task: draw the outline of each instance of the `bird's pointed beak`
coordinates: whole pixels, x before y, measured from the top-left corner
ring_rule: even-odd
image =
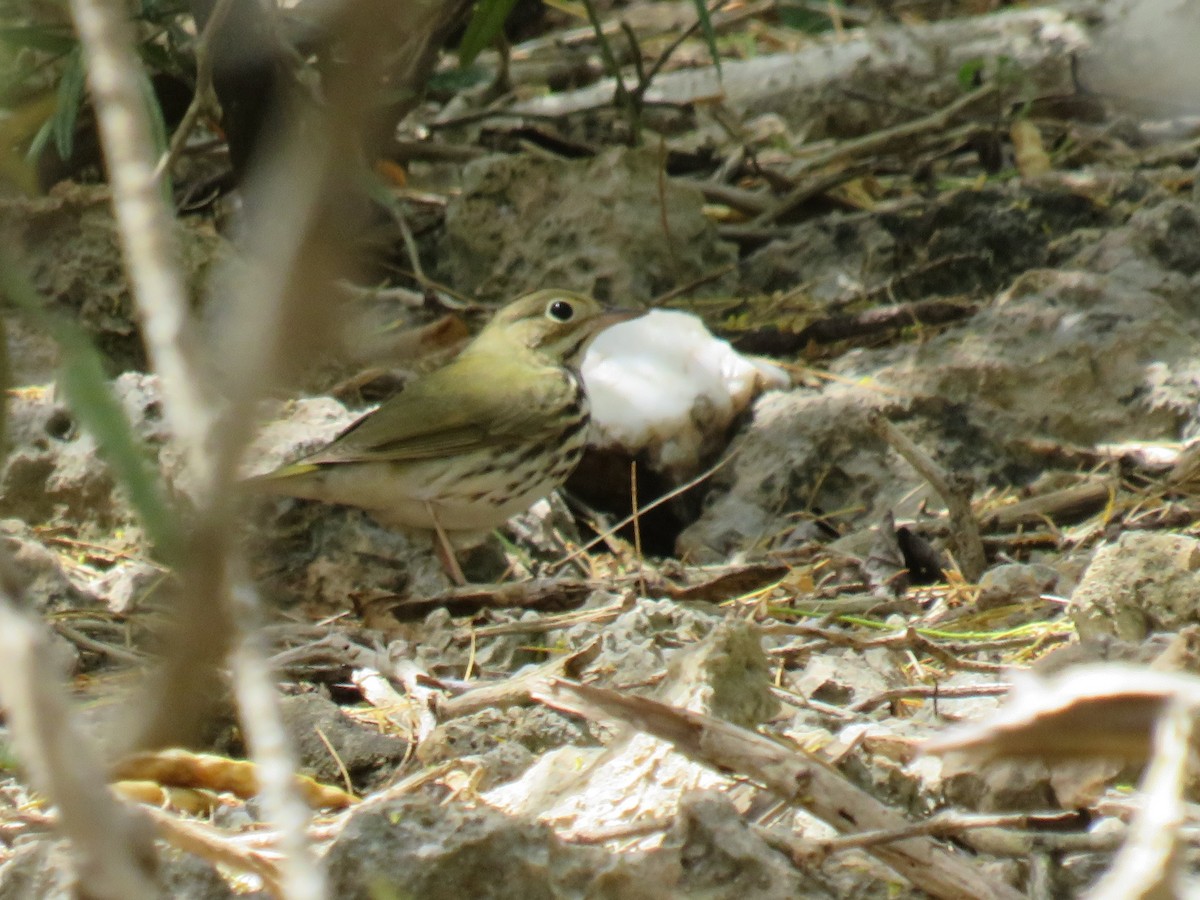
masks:
[[[645,315],[647,310],[628,308],[607,308],[596,319],[598,331],[612,326],[639,318]]]

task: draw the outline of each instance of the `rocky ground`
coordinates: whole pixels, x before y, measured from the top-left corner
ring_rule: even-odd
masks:
[[[611,85],[539,94],[520,82],[579,52],[569,33],[515,47],[516,104],[476,117],[464,95],[437,95],[411,119],[406,186],[395,188],[416,256],[394,234],[378,269],[422,267],[425,280],[351,290],[344,331],[291,390],[260,410],[267,423],[245,466],[257,472],[327,438],[410,376],[446,357],[492,303],[551,284],[622,303],[691,311],[742,353],[778,364],[791,385],[767,379],[732,421],[693,408],[694,453],[684,461],[638,446],[637,524],[616,527],[631,510],[629,454],[611,446],[591,452],[568,491],[522,515],[463,561],[473,586],[453,588],[423,537],[382,528],[361,512],[284,499],[248,505],[242,527],[301,773],[328,787],[310,829],[336,897],[648,897],[1143,896],[1195,872],[1186,753],[1192,678],[1200,580],[1195,439],[1200,431],[1200,209],[1192,193],[1200,146],[1191,118],[1131,104],[1123,69],[1170,29],[1145,16],[1067,5],[889,24],[815,37],[783,26],[769,9],[722,26],[724,103],[711,102],[703,41],[688,42],[647,94],[642,147],[621,145],[632,124],[605,104]],[[81,699],[104,711],[150,659],[173,594],[173,574],[153,559],[121,484],[55,383],[56,344],[33,323],[5,312],[11,374],[0,526],[28,603],[50,623]],[[103,353],[121,407],[186,506],[182,460],[169,442],[159,379],[145,364],[105,187],[62,182],[46,197],[0,199],[0,229],[52,306],[82,324]],[[217,758],[127,762],[119,782],[191,787],[191,795],[161,795],[162,879],[170,896],[212,897],[277,890],[278,860],[244,787],[243,738],[231,711],[217,717],[200,749]],[[1,897],[64,896],[70,887],[54,819],[13,773],[3,787]],[[185,261],[203,311],[203,277],[226,252],[211,215],[182,218]],[[204,831],[189,844],[179,837],[182,821]]]

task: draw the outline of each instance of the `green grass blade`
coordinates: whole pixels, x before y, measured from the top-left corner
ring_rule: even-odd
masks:
[[[65,54],[79,46],[70,28],[59,28],[51,26],[32,25],[30,26],[11,26],[0,28],[0,42],[17,49],[28,49],[53,54]]]
[[[76,124],[84,96],[85,72],[81,48],[77,46],[68,56],[56,92],[56,108],[51,120],[54,142],[60,159],[65,161],[70,158],[73,150]]]
[[[710,55],[719,77],[721,76],[721,63],[716,38],[716,34],[712,24],[711,16],[707,6],[706,0],[693,0],[696,9],[702,32],[706,42]]]
[[[482,50],[488,46],[501,34],[504,23],[515,4],[515,0],[481,0],[476,5],[458,49],[459,65],[464,68],[470,65]]]

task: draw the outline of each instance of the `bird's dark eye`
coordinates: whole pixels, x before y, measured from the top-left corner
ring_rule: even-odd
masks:
[[[568,301],[562,300],[555,300],[550,303],[547,308],[547,315],[554,320],[561,322],[567,322],[572,318],[575,312],[574,307]]]

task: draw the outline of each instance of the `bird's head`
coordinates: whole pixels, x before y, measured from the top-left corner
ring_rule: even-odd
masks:
[[[645,311],[606,307],[590,297],[558,289],[547,289],[528,294],[503,307],[475,340],[478,346],[501,350],[504,346],[522,347],[549,358],[560,365],[577,368],[589,344],[602,331],[610,326],[642,316]]]

